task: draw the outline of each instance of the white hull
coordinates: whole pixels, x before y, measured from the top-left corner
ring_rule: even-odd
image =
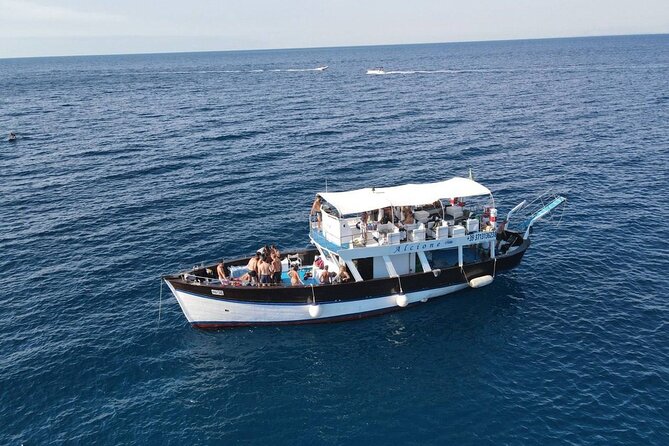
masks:
[[[287,303],[283,304],[268,304],[228,301],[206,297],[174,289],[171,284],[167,282],[187,319],[191,324],[204,326],[210,325],[214,326],[289,323],[315,322],[351,318],[362,315],[394,309],[458,291],[468,287],[466,283],[428,290],[417,291],[403,295],[391,295],[361,300],[332,303],[325,303],[316,305]]]

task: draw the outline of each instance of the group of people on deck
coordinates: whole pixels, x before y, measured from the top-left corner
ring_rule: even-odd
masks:
[[[355,226],[362,231],[362,243],[366,245],[368,225],[371,223],[370,218],[376,222],[374,223],[387,224],[392,224],[397,227],[400,231],[405,231],[408,226],[416,223],[413,207],[409,206],[404,206],[400,208],[394,208],[390,207],[382,208],[377,211],[369,212],[364,212],[360,214],[360,222]]]
[[[259,250],[249,261],[247,266],[249,278],[252,285],[258,284],[258,286],[265,287],[272,285],[277,285],[281,283],[281,278],[282,268],[280,256],[280,252],[273,244],[271,247],[266,245],[263,249]]]
[[[282,273],[281,252],[274,245],[267,246],[257,251],[255,255],[250,259],[247,265],[247,272],[238,279],[231,279],[242,283],[240,284],[264,287],[268,287],[274,285],[280,285],[282,282]],[[351,280],[351,277],[347,270],[346,266],[342,265],[338,274],[331,273],[327,265],[322,264],[323,260],[317,257],[315,264],[320,260],[321,264],[316,278],[320,284],[330,284],[336,282],[347,282]],[[289,270],[287,274],[292,286],[305,285],[300,275],[298,266],[294,265]],[[222,260],[217,266],[216,270],[219,281],[223,284],[228,284],[231,280],[228,276],[226,267]]]
[[[409,206],[405,206],[400,208],[394,208],[388,207],[378,210],[378,221],[383,224],[392,223],[401,229],[406,225],[415,224],[415,219],[413,209]],[[368,218],[365,212],[361,218],[365,222]],[[399,210],[399,213],[396,211]]]
[[[340,265],[338,273],[331,272],[328,265],[323,260],[320,256],[316,256],[314,263],[316,278],[321,285],[347,282],[351,281],[351,277],[345,265]]]
[[[281,265],[280,251],[274,245],[270,246],[266,245],[265,247],[257,251],[255,255],[249,261],[247,265],[247,272],[239,280],[243,283],[248,283],[252,285],[263,286],[277,285],[281,283],[282,263]],[[228,277],[224,262],[222,260],[217,267],[217,274],[218,278],[221,283],[228,283],[230,279]]]

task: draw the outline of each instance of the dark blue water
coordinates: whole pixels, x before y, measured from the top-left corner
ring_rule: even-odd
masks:
[[[0,60],[0,133],[17,132],[16,143],[1,142],[0,197],[0,444],[233,444],[669,444],[669,303],[667,299],[669,255],[669,36],[634,37],[251,52]],[[310,202],[327,181],[330,190],[438,180],[465,174],[470,166],[478,179],[494,191],[502,215],[521,200],[553,187],[571,200],[560,224],[539,226],[521,267],[495,280],[494,284],[390,315],[350,323],[205,332],[190,328],[172,296],[163,293],[160,323],[160,275],[207,261],[249,253],[261,243],[274,242],[285,250],[306,245]],[[375,66],[408,73],[369,77],[364,71]],[[328,71],[270,71],[310,68],[330,64]]]

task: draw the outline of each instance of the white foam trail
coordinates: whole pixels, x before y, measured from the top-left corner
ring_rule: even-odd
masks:
[[[278,69],[274,69],[268,71],[277,72],[302,72],[319,71],[323,71],[329,67],[325,66],[319,66],[321,67],[311,68],[298,68]]]
[[[329,66],[322,66],[314,68],[299,68],[277,69],[268,69],[234,70],[191,70],[169,71],[136,72],[132,75],[144,75],[167,74],[204,74],[227,73],[253,73],[276,72],[321,72],[326,70]],[[103,75],[114,75],[114,73],[100,73]]]
[[[385,75],[400,74],[404,75],[415,74],[453,74],[463,72],[459,70],[392,70],[390,71],[380,71],[367,72],[367,74],[372,75]]]

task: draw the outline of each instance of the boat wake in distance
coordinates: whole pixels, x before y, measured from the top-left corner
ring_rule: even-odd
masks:
[[[267,71],[278,72],[300,72],[319,71],[324,71],[330,68],[326,65],[323,66],[321,66],[314,68],[297,68],[279,69],[275,69],[269,70]]]
[[[382,68],[376,68],[372,69],[367,69],[366,74],[371,75],[381,75],[404,74],[406,75],[411,74],[453,74],[463,72],[460,70],[395,70],[387,71]]]

